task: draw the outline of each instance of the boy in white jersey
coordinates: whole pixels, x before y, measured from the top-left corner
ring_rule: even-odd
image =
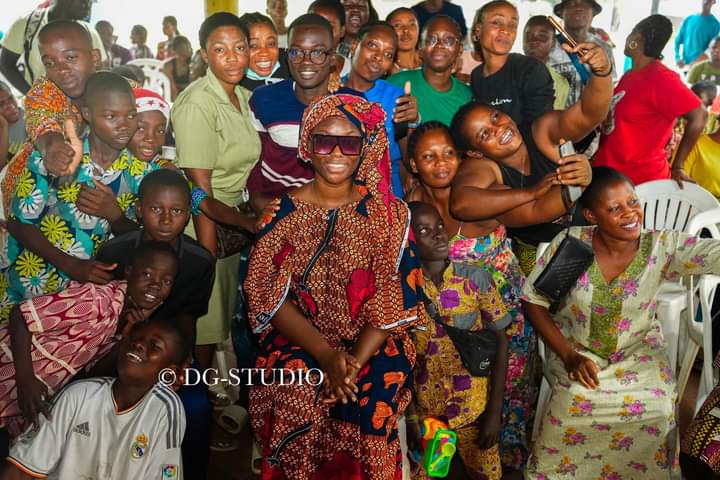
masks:
[[[190,347],[175,323],[164,319],[153,319],[136,325],[119,347],[117,364],[118,379],[103,377],[77,381],[67,386],[51,400],[50,418],[40,417],[39,430],[28,429],[10,449],[8,463],[0,476],[2,480],[45,478],[61,480],[99,479],[170,480],[182,479],[181,444],[185,429],[185,414],[179,398],[172,389],[158,382],[158,376],[162,370],[172,371],[180,384],[190,351]],[[162,381],[172,378],[172,374],[167,372]]]

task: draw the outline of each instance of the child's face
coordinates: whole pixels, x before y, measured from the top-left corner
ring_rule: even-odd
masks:
[[[398,48],[401,51],[412,51],[416,49],[419,37],[419,26],[416,17],[408,12],[402,11],[397,13],[390,19],[390,23],[397,33],[399,41]]]
[[[418,174],[422,183],[431,188],[448,188],[456,175],[459,167],[459,158],[453,142],[446,131],[439,129],[426,131],[416,144],[414,157],[410,161],[413,172]]]
[[[131,41],[133,44],[140,45],[144,45],[146,41],[146,35],[144,32],[136,30],[132,30],[131,33]]]
[[[160,151],[165,142],[166,126],[166,118],[160,111],[148,111],[137,114],[137,130],[128,144],[128,148],[135,157],[147,162],[151,161]]]
[[[720,41],[713,41],[713,42],[710,47],[710,58],[711,62],[716,63],[720,63]]]
[[[320,178],[326,183],[332,185],[341,185],[351,180],[359,163],[362,144],[362,139],[359,131],[348,119],[341,117],[331,117],[324,120],[316,126],[311,135],[311,150],[312,162],[316,177]]]
[[[480,42],[483,48],[498,55],[505,55],[509,53],[516,38],[519,19],[517,11],[509,5],[500,5],[490,9],[484,13],[481,26],[480,37]]]
[[[0,113],[10,125],[16,123],[20,118],[20,111],[15,97],[8,91],[0,87]]]
[[[190,217],[190,200],[187,193],[175,187],[157,185],[148,188],[139,204],[139,212],[147,240],[151,239],[164,242],[174,242],[178,236],[182,234]]]
[[[271,74],[279,56],[279,51],[277,35],[269,25],[265,23],[258,23],[251,26],[249,32],[249,69],[261,76],[266,77]]]
[[[142,258],[129,265],[126,270],[127,286],[127,294],[132,300],[136,306],[145,310],[154,310],[168,297],[171,291],[177,271],[177,262],[169,254],[156,253],[143,260]]]
[[[544,25],[533,25],[525,29],[523,40],[523,50],[526,55],[533,57],[543,62],[548,58],[552,49],[554,43],[553,30]]]
[[[111,91],[105,94],[97,96],[92,106],[87,106],[82,108],[83,117],[90,125],[92,133],[103,142],[115,150],[120,150],[126,147],[137,129],[137,113],[133,96],[120,92]]]
[[[55,32],[42,38],[43,41],[39,42],[39,49],[43,65],[46,69],[46,75],[54,83],[67,95],[74,99],[82,97],[84,93],[87,80],[95,70],[95,66],[100,60],[100,53],[87,43],[87,39],[74,30]]]
[[[412,225],[416,243],[421,261],[435,261],[448,259],[449,246],[447,233],[441,217],[433,207],[423,208],[412,216]]]
[[[703,103],[705,107],[711,107],[716,97],[716,92],[704,91],[700,94],[700,98]]]
[[[118,376],[124,384],[144,385],[151,386],[157,382],[159,372],[165,368],[180,367],[176,361],[177,351],[180,347],[176,332],[170,332],[167,328],[152,322],[146,323],[145,322],[133,328],[130,334],[119,344],[117,363]]]
[[[391,32],[387,28],[379,27],[373,29],[367,33],[358,46],[354,55],[352,68],[356,74],[366,81],[373,82],[385,76],[392,66],[397,46],[395,39]]]

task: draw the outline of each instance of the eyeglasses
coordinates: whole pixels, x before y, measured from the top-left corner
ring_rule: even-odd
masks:
[[[338,145],[343,155],[360,155],[362,148],[362,138],[358,136],[342,136],[319,134],[314,134],[312,137],[313,152],[322,155],[329,155]]]
[[[433,48],[440,43],[444,48],[450,49],[454,47],[459,41],[458,37],[450,36],[446,36],[441,38],[436,35],[432,35],[427,37],[425,41],[425,46],[429,48]]]
[[[315,49],[311,50],[306,50],[294,47],[287,49],[288,57],[292,63],[297,64],[302,63],[307,55],[313,64],[322,64],[326,61],[328,53],[332,50]]]

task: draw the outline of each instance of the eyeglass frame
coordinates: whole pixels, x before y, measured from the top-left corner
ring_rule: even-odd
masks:
[[[424,39],[423,43],[423,47],[433,48],[439,44],[443,47],[447,49],[451,49],[461,42],[459,38],[455,36],[446,36],[442,37],[442,41],[437,35],[432,35]],[[447,45],[445,39],[453,39],[453,45]]]
[[[302,64],[306,57],[309,57],[311,63],[317,65],[321,65],[326,62],[330,55],[334,53],[334,49],[327,49],[315,48],[311,50],[308,50],[297,47],[289,47],[286,52],[289,62],[293,64]],[[313,61],[312,54],[313,51],[320,51],[324,54],[324,58],[322,61],[318,62]],[[298,52],[302,52],[302,56],[297,58],[300,60],[298,61],[293,60],[293,55],[290,54],[293,50],[297,50]]]

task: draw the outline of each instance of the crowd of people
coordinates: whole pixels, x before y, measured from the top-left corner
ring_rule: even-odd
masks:
[[[461,7],[447,1],[428,0],[395,9],[383,21],[369,0],[315,0],[288,26],[286,0],[268,0],[266,13],[214,13],[204,20],[196,37],[181,35],[175,16],[162,20],[164,39],[152,52],[144,25],[132,27],[132,48],[121,47],[108,20],[89,26],[90,0],[56,0],[13,23],[0,53],[0,133],[0,443],[8,455],[0,479],[49,478],[207,478],[210,450],[237,450],[238,437],[212,435],[213,407],[221,409],[222,426],[237,436],[248,420],[252,434],[252,467],[265,479],[399,479],[408,464],[413,478],[430,478],[429,464],[422,461],[426,420],[440,421],[457,436],[448,479],[670,478],[682,469],[687,478],[720,478],[718,391],[712,393],[675,450],[677,388],[655,312],[660,283],[681,276],[720,272],[720,242],[668,231],[646,232],[635,185],[660,179],[697,183],[720,196],[720,99],[720,24],[710,12],[715,0],[702,1],[702,13],[688,17],[675,37],[676,65],[665,64],[662,53],[674,33],[671,20],[657,13],[639,21],[625,41],[626,71],[615,65],[612,39],[592,22],[603,7],[594,0],[558,0],[553,8],[564,29],[540,15],[521,23],[517,7],[507,0],[482,1],[468,26]],[[216,346],[231,337],[238,367],[255,369],[234,405],[223,390],[184,380],[191,371],[211,372]],[[558,302],[537,284],[569,237],[591,249],[595,257]],[[162,60],[171,91],[158,93],[146,87],[142,69],[128,61],[146,58]],[[470,361],[465,348],[482,337],[488,361],[483,368]],[[552,374],[550,400],[538,410],[538,391],[542,369]],[[306,382],[265,381],[278,370],[307,372]],[[541,367],[537,339],[543,339],[550,352]],[[524,54],[512,53],[519,33]],[[535,416],[541,426],[530,441]]]

